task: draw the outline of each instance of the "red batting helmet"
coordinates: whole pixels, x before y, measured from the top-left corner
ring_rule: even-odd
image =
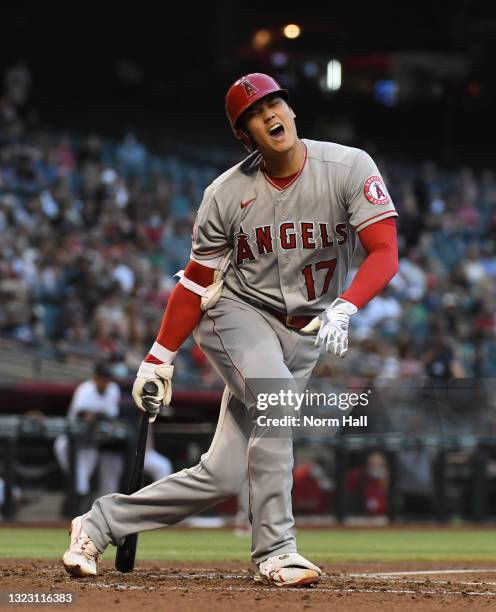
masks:
[[[273,93],[279,93],[286,101],[289,98],[288,91],[284,89],[271,77],[262,73],[253,73],[244,76],[237,80],[229,89],[225,98],[225,103],[226,113],[236,137],[242,140],[243,144],[251,148],[247,142],[248,138],[246,134],[238,128],[237,123],[242,114],[251,106],[263,97]]]

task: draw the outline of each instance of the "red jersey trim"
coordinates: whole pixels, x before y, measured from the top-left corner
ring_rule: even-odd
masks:
[[[296,182],[301,174],[306,164],[307,158],[307,148],[304,142],[301,141],[304,147],[304,159],[301,167],[292,180],[288,184],[283,187],[279,187],[276,183],[273,182],[268,174],[262,169],[263,174],[266,179],[276,190],[281,191],[285,190]]]
[[[368,218],[361,222],[354,228],[356,232],[363,224],[364,224],[370,221],[379,217],[383,217],[386,218],[392,216],[398,216],[398,213],[395,211],[388,210],[390,211],[385,211],[383,212]]]

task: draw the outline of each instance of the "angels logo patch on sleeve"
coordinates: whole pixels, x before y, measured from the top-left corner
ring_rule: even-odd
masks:
[[[365,181],[364,188],[364,192],[365,196],[370,203],[374,205],[385,205],[390,202],[390,198],[389,194],[381,177],[379,176],[371,176]]]

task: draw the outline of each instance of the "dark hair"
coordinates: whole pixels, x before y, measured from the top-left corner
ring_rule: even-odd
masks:
[[[113,376],[112,370],[109,363],[102,361],[97,361],[94,367],[94,375],[105,378],[112,378]]]

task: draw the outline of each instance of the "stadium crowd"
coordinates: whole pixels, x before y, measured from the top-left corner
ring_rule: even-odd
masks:
[[[21,109],[30,82],[20,65],[5,81],[0,111],[0,335],[18,340],[45,354],[69,360],[73,355],[114,359],[116,376],[131,377],[155,337],[167,299],[176,281],[173,276],[188,261],[192,222],[206,185],[235,161],[230,153],[217,152],[212,163],[152,152],[129,130],[120,142],[111,142],[96,134],[55,133],[30,122]],[[399,213],[400,270],[389,287],[352,320],[351,353],[339,367],[367,375],[386,377],[493,377],[496,373],[496,176],[490,169],[475,173],[470,167],[442,168],[430,161],[419,164],[383,159],[374,152]],[[219,384],[203,355],[190,340],[178,357],[177,384],[200,378],[205,386]],[[336,370],[335,361],[323,355],[318,371]],[[363,253],[356,254],[356,266]]]

